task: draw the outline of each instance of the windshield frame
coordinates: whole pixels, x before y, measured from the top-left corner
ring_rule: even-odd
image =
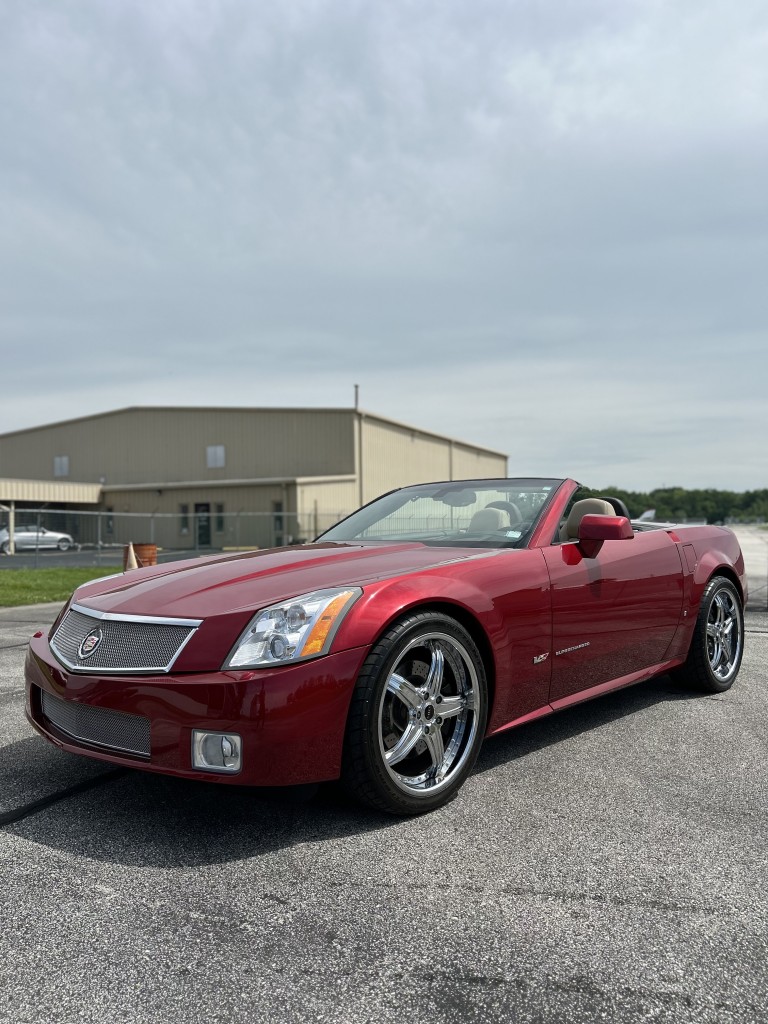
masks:
[[[462,480],[437,481],[410,485],[384,493],[361,507],[318,536],[315,542],[322,543],[387,544],[418,543],[435,547],[508,548],[525,548],[566,478],[532,477],[506,477],[502,478],[478,478]],[[533,498],[525,498],[526,510],[531,511],[529,517],[524,514],[521,522],[504,531],[491,531],[482,536],[468,535],[465,529],[456,528],[433,535],[363,536],[365,532],[420,498],[456,494],[455,501],[460,501],[462,491],[474,492],[475,502],[444,502],[445,510],[452,509],[467,516],[468,505],[477,504],[478,494],[487,493],[490,502],[492,492],[506,492],[508,502],[515,504],[513,496],[537,495],[542,495],[537,508],[530,510],[526,507]],[[496,507],[505,503],[496,494]]]

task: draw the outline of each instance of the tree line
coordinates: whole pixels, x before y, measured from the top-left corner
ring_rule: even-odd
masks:
[[[687,489],[679,487],[658,488],[648,492],[627,491],[613,485],[593,494],[614,496],[625,502],[632,518],[638,518],[645,511],[655,508],[655,520],[663,521],[705,520],[709,523],[768,521],[768,489],[740,492],[712,489]]]

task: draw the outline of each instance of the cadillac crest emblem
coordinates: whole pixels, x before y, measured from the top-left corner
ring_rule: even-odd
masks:
[[[85,659],[91,656],[102,642],[103,636],[100,628],[96,628],[88,633],[82,641],[78,649],[78,655],[80,659]]]

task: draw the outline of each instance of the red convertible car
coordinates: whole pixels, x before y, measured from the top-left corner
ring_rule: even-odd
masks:
[[[729,689],[739,671],[744,643],[745,569],[738,543],[728,528],[631,522],[620,499],[587,497],[571,479],[496,479],[443,482],[405,487],[377,498],[307,545],[210,557],[135,570],[79,587],[47,634],[35,634],[26,659],[27,716],[38,732],[63,749],[118,764],[189,778],[271,787],[339,779],[359,800],[394,814],[418,813],[438,807],[453,796],[470,773],[483,738],[591,698],[672,670],[700,689],[717,692]]]

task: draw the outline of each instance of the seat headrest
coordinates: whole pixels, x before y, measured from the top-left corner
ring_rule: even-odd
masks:
[[[470,521],[467,532],[489,533],[509,527],[509,515],[503,510],[496,508],[483,508],[474,513]]]
[[[564,534],[567,539],[578,539],[579,524],[585,515],[592,514],[613,516],[616,514],[614,508],[607,501],[597,498],[586,498],[575,502],[569,514],[565,527]]]

